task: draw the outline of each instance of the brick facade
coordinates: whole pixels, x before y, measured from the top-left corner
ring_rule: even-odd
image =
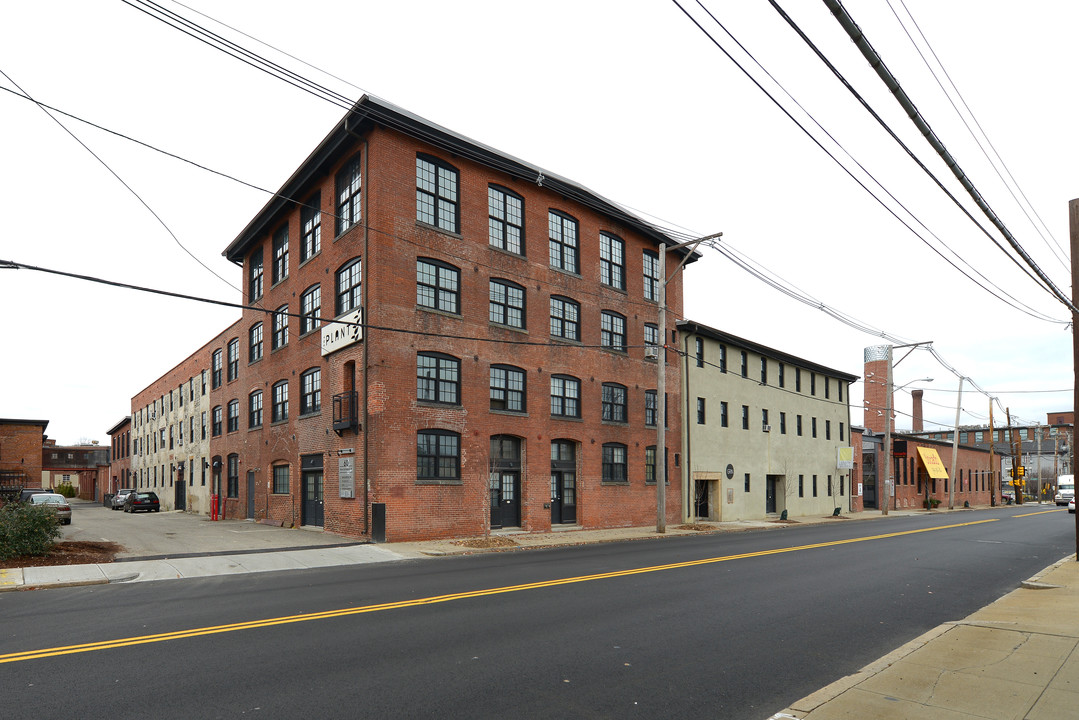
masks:
[[[45,420],[10,419],[0,417],[0,486],[38,487],[41,479],[42,467],[42,449],[44,442],[44,433],[49,421]]]
[[[385,537],[394,540],[481,534],[498,525],[547,532],[555,522],[591,528],[648,524],[655,520],[655,487],[645,482],[645,451],[655,444],[655,430],[645,426],[646,390],[655,391],[655,363],[645,359],[646,323],[656,324],[657,308],[648,278],[659,242],[675,242],[587,189],[465,139],[382,102],[364,98],[224,252],[244,269],[245,308],[241,320],[133,400],[133,417],[197,369],[211,369],[215,351],[223,357],[221,386],[209,388],[205,407],[222,409],[222,433],[210,436],[207,453],[225,517],[267,519],[289,525],[317,525],[347,536],[372,535],[374,507],[385,508]],[[364,307],[363,338],[323,354],[323,336],[356,307]],[[552,299],[576,303],[577,338],[552,335]],[[553,222],[563,234],[575,223],[576,235],[558,235],[560,252],[576,244],[577,263],[558,268],[551,242]],[[672,466],[679,462],[681,414],[671,412],[667,443]],[[314,207],[320,219],[320,249],[303,258]],[[680,316],[683,290],[679,273],[667,288],[668,307]],[[558,402],[578,400],[580,411],[567,418],[553,412],[552,387],[558,387]],[[507,234],[520,230],[520,244],[492,245],[492,224]],[[673,368],[666,389],[672,409],[679,407],[679,372]],[[358,394],[357,423],[337,417],[352,393]],[[321,302],[307,325],[305,300],[318,287]],[[667,515],[673,521],[681,509],[678,493],[669,493]],[[348,494],[340,472],[347,464],[353,467],[354,491]],[[262,323],[262,351],[252,353],[253,328]],[[234,340],[239,352],[234,374],[229,372],[229,347]],[[287,391],[287,417],[276,418],[283,391]],[[228,407],[238,407],[238,424],[228,429]],[[683,259],[672,251],[665,276]],[[492,400],[492,374],[498,375],[497,400]],[[507,407],[510,395],[524,407]],[[287,316],[287,341],[280,325]],[[552,496],[552,475],[560,479]]]
[[[106,432],[110,437],[110,461],[107,480],[102,489],[102,494],[115,494],[119,489],[132,487],[131,466],[131,455],[133,442],[131,416],[126,416]]]

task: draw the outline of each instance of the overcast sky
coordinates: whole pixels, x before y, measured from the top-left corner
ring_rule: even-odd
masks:
[[[369,92],[457,132],[576,181],[665,226],[700,235],[723,231],[723,245],[836,312],[906,342],[930,341],[943,359],[1026,422],[1044,422],[1046,412],[1071,409],[1071,336],[1066,309],[1030,279],[942,193],[851,97],[765,0],[703,3],[806,111],[800,110],[693,1],[680,3],[866,185],[873,182],[814,123],[807,112],[898,200],[876,191],[926,242],[884,209],[758,89],[671,0],[547,0],[541,3],[484,1],[190,0],[185,5],[159,0],[167,8],[352,98]],[[847,0],[847,9],[972,181],[1039,266],[1069,295],[1067,201],[1079,195],[1075,139],[1078,3],[1062,1],[904,0]],[[48,3],[4,3],[0,24],[0,85],[106,127],[257,186],[275,191],[342,116],[341,108],[268,76],[117,0],[59,0]],[[142,202],[40,107],[0,91],[0,194],[3,210],[0,259],[236,302],[241,284],[241,272],[220,255],[269,196],[67,118],[61,121],[142,198]],[[105,431],[130,412],[130,398],[239,317],[239,311],[117,289],[25,270],[0,269],[0,417],[48,419],[48,435],[61,443],[108,439]],[[712,249],[685,271],[687,318],[860,377],[864,348],[886,342],[780,293]],[[782,0],[783,7],[895,131],[955,194],[962,192],[820,1]],[[926,388],[927,430],[954,424],[958,377],[921,349],[896,365],[895,384]],[[1005,186],[930,74],[895,13],[931,61],[935,52],[963,98],[1019,186]],[[966,384],[961,424],[987,423],[990,401]],[[954,270],[927,243],[974,266],[965,270],[1011,306]],[[861,381],[851,391],[853,422],[861,425]],[[896,409],[909,413],[910,396],[899,392]]]

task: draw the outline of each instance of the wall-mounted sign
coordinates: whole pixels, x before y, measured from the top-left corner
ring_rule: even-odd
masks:
[[[340,498],[355,498],[354,464],[355,461],[353,457],[341,457],[339,460],[338,477]]]
[[[339,320],[327,323],[322,329],[322,336],[321,355],[324,356],[362,340],[362,308],[342,316]]]
[[[837,450],[837,469],[853,469],[854,465],[853,447],[839,447]]]
[[[734,473],[734,469],[732,464],[728,464],[725,471],[727,480],[733,479]]]

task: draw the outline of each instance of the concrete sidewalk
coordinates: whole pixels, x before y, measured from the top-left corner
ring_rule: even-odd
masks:
[[[835,720],[839,719],[878,720],[967,720],[991,718],[1025,720],[1061,720],[1079,717],[1079,566],[1074,555],[1054,564],[1012,592],[965,619],[940,626],[859,671],[799,701],[769,719]]]

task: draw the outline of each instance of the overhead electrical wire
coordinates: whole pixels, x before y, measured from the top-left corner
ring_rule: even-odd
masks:
[[[1054,256],[1066,271],[1070,273],[1070,267],[1067,262],[1067,253],[1048,227],[1024,192],[953,80],[915,18],[903,0],[899,1],[914,27],[947,80],[950,86],[996,158],[996,162],[989,156],[977,135],[967,122],[965,116],[959,110],[932,65],[924,55],[890,0],[886,0],[890,9],[911,42],[916,51],[985,157],[1030,223]],[[997,163],[1003,168],[1010,182],[1003,177],[997,167]],[[1011,187],[1018,191],[1024,202],[1019,201]],[[1028,206],[1037,219],[1037,224],[1027,211]],[[1052,238],[1052,246],[1048,240]]]
[[[1079,309],[1072,302],[1043,271],[1003,223],[930,127],[872,45],[839,0],[823,0],[826,5],[872,67],[922,135],[943,160],[983,213],[1005,238],[1009,245],[1035,274],[1047,290],[1073,313],[1079,313]],[[1004,252],[1008,257],[1013,259],[1011,254]],[[769,0],[774,6],[776,0]]]

